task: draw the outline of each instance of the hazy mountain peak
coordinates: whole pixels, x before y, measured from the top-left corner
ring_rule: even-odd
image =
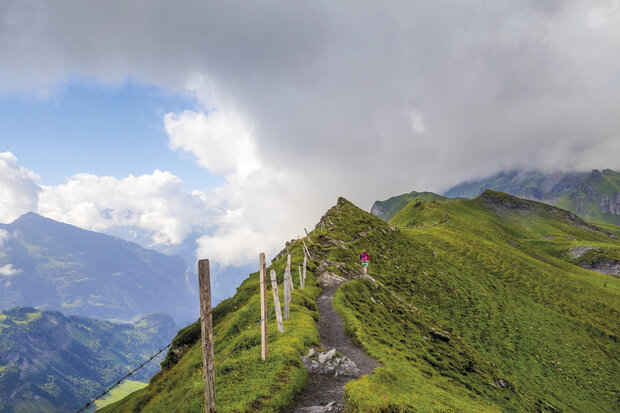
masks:
[[[494,175],[478,180],[465,182],[452,188],[444,194],[448,197],[455,197],[474,198],[488,189],[504,192],[522,198],[532,199],[545,202],[573,212],[589,220],[616,224],[620,224],[620,173],[607,169],[600,170],[595,169],[589,172],[564,172],[544,173],[536,170],[524,171],[517,170],[500,172]]]
[[[167,255],[146,249],[134,243],[53,220],[34,213],[26,213],[8,225],[0,225],[12,237],[5,237],[0,248],[0,268],[9,268],[5,275],[0,275],[0,309],[26,305],[48,310],[59,310],[67,314],[129,321],[144,314],[162,311],[172,315],[179,322],[189,321],[198,315],[194,304],[195,286],[188,280],[186,265],[180,257]]]

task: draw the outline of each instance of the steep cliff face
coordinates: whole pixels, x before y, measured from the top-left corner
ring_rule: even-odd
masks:
[[[555,197],[548,196],[548,201],[562,208],[570,210],[590,220],[615,224],[620,224],[620,173],[607,169],[601,172],[595,169],[572,190],[563,192],[558,192]]]

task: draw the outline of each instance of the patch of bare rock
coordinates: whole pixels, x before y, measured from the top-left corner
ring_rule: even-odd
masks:
[[[335,377],[342,376],[357,377],[360,375],[360,371],[354,362],[343,355],[339,355],[335,348],[324,352],[318,352],[312,347],[307,354],[301,358],[304,365],[309,373],[331,375]]]

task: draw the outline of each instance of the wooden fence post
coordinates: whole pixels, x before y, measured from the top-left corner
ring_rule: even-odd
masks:
[[[260,287],[261,309],[261,349],[262,359],[266,360],[268,355],[267,346],[267,313],[266,280],[266,273],[265,254],[261,252],[259,256],[260,274]]]
[[[305,253],[306,253],[309,259],[313,259],[312,258],[306,245],[304,241],[302,240],[303,245]]]
[[[311,239],[308,232],[306,228],[304,228],[304,230],[309,241],[310,243],[311,241]]]
[[[198,262],[200,303],[202,352],[203,356],[203,370],[205,385],[205,396],[206,412],[209,413],[215,412],[214,364],[213,345],[212,322],[211,296],[210,275],[209,260],[205,259]]]
[[[290,288],[292,292],[294,289],[294,285],[292,281],[292,275],[290,267],[291,267],[291,258],[290,254],[288,254],[287,259],[287,266],[285,272],[289,274]]]
[[[271,281],[274,300],[275,311],[276,315],[278,330],[282,334],[284,331],[280,302],[278,292],[277,280],[276,276],[276,272],[272,269],[270,272]]]
[[[308,257],[304,256],[303,269],[302,273],[303,279],[303,285],[305,286],[306,275],[307,263],[307,258]]]
[[[300,287],[302,289],[304,289],[304,282],[302,277],[302,273],[301,266],[298,266],[299,273]]]
[[[288,320],[290,312],[291,290],[291,285],[292,283],[290,271],[290,255],[287,256],[288,264],[285,270],[284,275],[284,286],[283,284],[284,292],[283,296],[284,302],[284,310],[283,319]]]

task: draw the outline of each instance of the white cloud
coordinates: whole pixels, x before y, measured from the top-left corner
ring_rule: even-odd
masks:
[[[169,142],[172,149],[180,149],[193,153],[197,158],[199,165],[217,174],[226,174],[239,173],[244,175],[257,168],[258,162],[255,144],[251,137],[252,129],[244,119],[236,113],[217,109],[208,113],[189,111],[185,111],[179,114],[169,113],[164,117],[165,128],[170,138]]]
[[[0,3],[0,90],[28,89],[53,90],[53,85],[69,76],[84,76],[104,82],[122,81],[127,77],[179,91],[187,88],[199,98],[204,109],[170,113],[163,120],[173,149],[193,153],[201,166],[226,177],[227,183],[215,193],[221,213],[215,216],[218,228],[201,240],[201,249],[219,255],[226,263],[249,258],[259,249],[277,248],[276,241],[302,232],[342,195],[368,209],[373,200],[416,189],[440,191],[464,180],[503,169],[523,166],[547,169],[574,167],[620,168],[618,153],[620,47],[619,2],[603,0],[460,2],[364,2],[353,13],[345,2],[261,2],[252,5],[252,14],[220,2],[181,2],[173,6],[157,0],[145,3],[112,0],[105,2],[58,2],[53,8],[43,1]],[[46,188],[44,207],[62,217],[98,228],[107,225],[98,215],[109,207],[113,222],[137,222],[164,240],[178,240],[188,229],[152,198],[153,207],[117,197],[126,190],[111,190],[111,201],[103,191],[87,196],[88,187],[121,185],[98,177],[96,185],[79,176],[55,190]],[[68,189],[73,180],[79,197],[68,206],[62,203],[74,197]],[[190,207],[188,221],[200,220]],[[122,211],[132,210],[128,219]]]
[[[417,110],[416,109],[412,109],[410,113],[411,123],[411,127],[414,132],[419,133],[424,133],[426,129],[424,123],[424,118],[422,114]]]
[[[303,233],[304,225],[311,226],[326,209],[325,198],[334,203],[337,195],[336,189],[343,180],[329,176],[329,171],[310,170],[302,165],[279,161],[269,164],[263,161],[258,150],[256,133],[236,110],[227,106],[227,97],[220,94],[218,99],[214,100],[209,84],[198,83],[194,93],[204,107],[212,107],[210,112],[184,112],[179,115],[172,113],[167,114],[164,119],[172,148],[181,147],[195,156],[200,166],[220,173],[226,178],[226,184],[214,191],[221,213],[213,218],[214,230],[198,239],[197,256],[209,258],[221,266],[240,266],[255,262],[260,251],[270,255],[283,248],[286,240]],[[322,197],[312,202],[318,192]],[[212,108],[217,101],[221,107]],[[208,126],[213,121],[218,127]],[[219,114],[225,114],[220,120]]]
[[[10,152],[0,152],[0,222],[10,222],[17,218],[24,213],[36,210],[39,193],[40,189],[35,181],[39,179],[38,175],[24,167],[18,165],[18,159]]]
[[[5,230],[0,228],[0,247],[2,247],[7,240],[10,239],[11,236],[8,231]]]
[[[10,277],[18,274],[22,272],[22,270],[20,269],[15,269],[12,264],[7,264],[1,267],[0,268],[0,275]]]
[[[102,177],[89,174],[78,174],[70,178],[66,184],[55,186],[44,186],[40,198],[38,212],[47,217],[88,229],[99,231],[121,226],[136,227],[148,231],[154,243],[169,244],[178,244],[191,232],[193,226],[206,226],[211,208],[205,194],[197,191],[190,193],[186,191],[183,181],[169,172],[156,170],[151,175],[131,176],[121,179],[110,177]]]

